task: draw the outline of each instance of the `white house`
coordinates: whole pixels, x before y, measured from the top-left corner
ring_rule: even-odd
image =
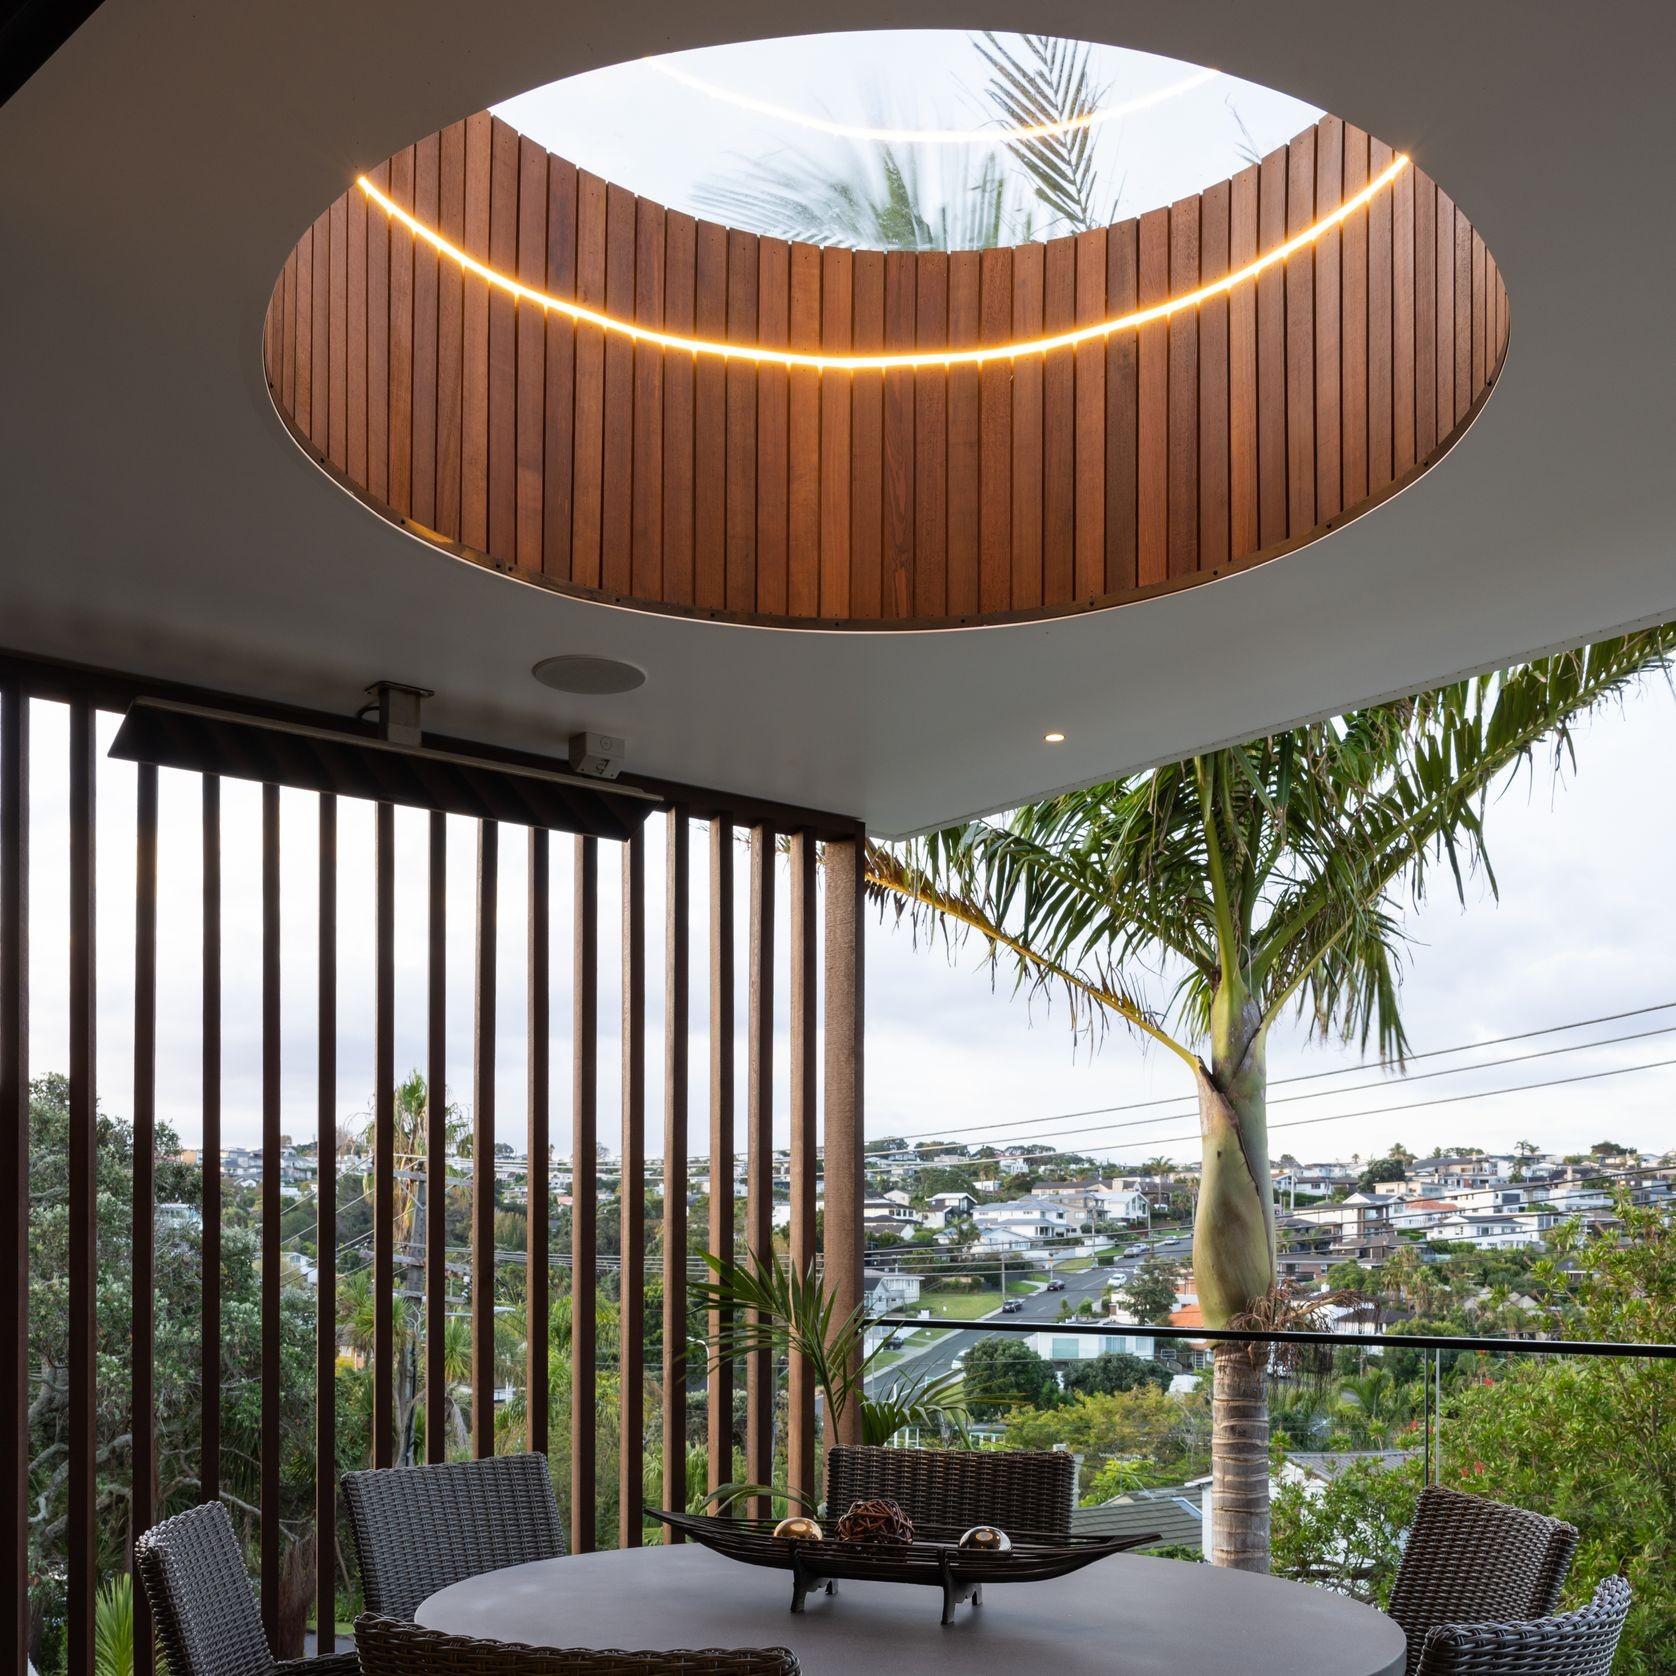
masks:
[[[867,1312],[871,1316],[900,1314],[918,1308],[922,1281],[918,1275],[891,1271],[867,1270],[864,1274],[864,1290]]]
[[[981,1229],[1003,1227],[1036,1240],[1046,1240],[1066,1237],[1072,1232],[1073,1224],[1064,1207],[1033,1196],[975,1207],[972,1218]]]
[[[1125,1353],[1149,1359],[1154,1356],[1155,1337],[1143,1331],[1124,1335],[1077,1332],[1069,1321],[1030,1335],[1024,1341],[1043,1358],[1055,1362],[1092,1360],[1103,1354]]]

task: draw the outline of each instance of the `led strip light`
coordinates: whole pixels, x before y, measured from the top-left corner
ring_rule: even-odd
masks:
[[[1178,81],[1120,104],[1052,123],[1028,126],[957,129],[894,129],[845,124],[813,116],[719,86],[678,67],[665,59],[649,58],[642,61],[674,82],[746,111],[836,137],[892,144],[925,145],[952,144],[1000,144],[1052,137],[1102,125],[1155,106],[1214,80],[1221,72],[1205,68]]]
[[[896,353],[831,354],[692,337],[617,318],[569,299],[549,295],[479,261],[410,214],[363,175],[355,183],[374,205],[465,271],[519,300],[652,347],[728,360],[819,371],[847,372],[930,369],[980,365],[1037,355],[1099,341],[1171,317],[1227,293],[1306,248],[1362,208],[1394,182],[1411,160],[1400,154],[1377,177],[1314,224],[1224,277],[1187,293],[1092,324],[1009,344]]]

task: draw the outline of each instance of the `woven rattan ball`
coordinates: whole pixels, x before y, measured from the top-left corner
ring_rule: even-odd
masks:
[[[914,1526],[897,1502],[888,1498],[856,1500],[840,1519],[837,1528],[841,1540],[866,1543],[907,1544],[914,1540]]]

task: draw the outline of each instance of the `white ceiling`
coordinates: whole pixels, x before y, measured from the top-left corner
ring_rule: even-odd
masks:
[[[849,0],[845,2],[621,0],[599,8],[515,0],[480,8],[433,0],[203,6],[181,0],[111,0],[0,113],[0,646],[350,713],[378,676],[437,689],[427,721],[451,734],[547,749],[581,725],[627,735],[634,769],[864,817],[876,832],[896,835],[1626,626],[1676,616],[1670,489],[1676,361],[1670,319],[1676,236],[1670,189],[1669,65],[1676,60],[1676,6],[1626,1],[1532,8],[1526,0],[1293,0],[1138,7],[1104,0]],[[542,81],[637,54],[798,30],[911,24],[1011,28],[1023,25],[1201,61],[1297,93],[1415,154],[1480,228],[1507,276],[1514,322],[1508,368],[1481,422],[1425,481],[1336,535],[1245,576],[1074,621],[927,634],[787,632],[690,622],[568,601],[438,555],[343,496],[290,444],[272,412],[257,362],[261,316],[274,275],[302,227],[364,166],[451,120]],[[650,672],[640,692],[599,700],[564,700],[529,676],[539,658],[580,650],[630,659]]]

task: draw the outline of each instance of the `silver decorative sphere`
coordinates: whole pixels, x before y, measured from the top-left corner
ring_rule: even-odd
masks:
[[[823,1540],[823,1529],[814,1519],[801,1515],[793,1515],[782,1519],[776,1526],[773,1532],[775,1538],[796,1541],[817,1542]]]
[[[988,1525],[977,1525],[962,1534],[958,1541],[958,1547],[963,1550],[991,1553],[1008,1553],[1013,1545],[1005,1532],[996,1527]]]

